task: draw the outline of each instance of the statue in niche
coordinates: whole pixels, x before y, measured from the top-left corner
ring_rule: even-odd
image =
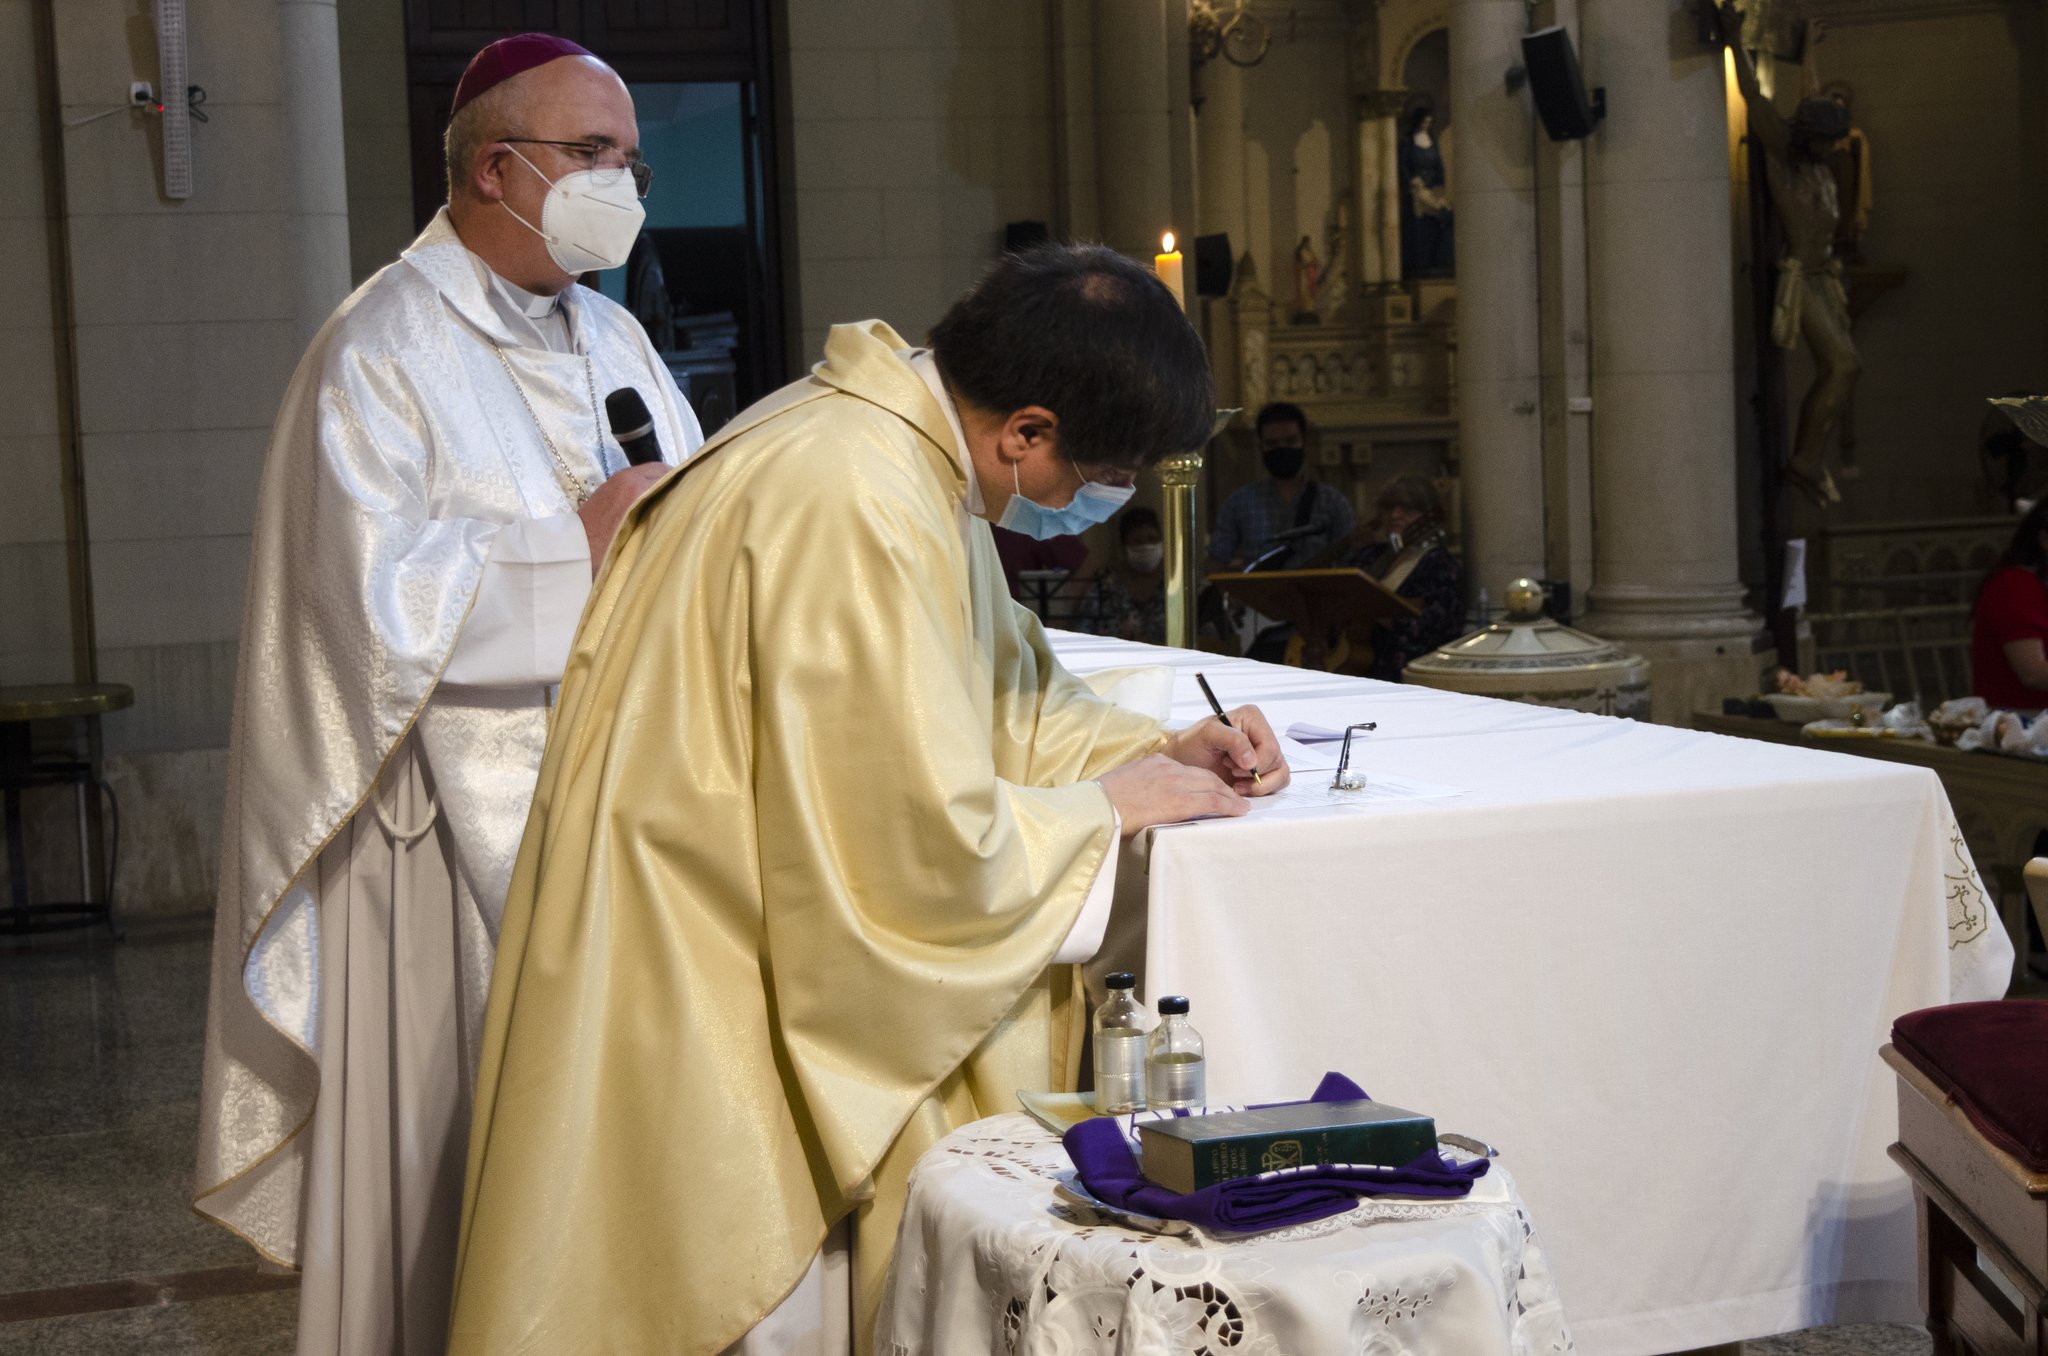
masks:
[[[1451,277],[1454,270],[1453,214],[1448,194],[1445,160],[1434,135],[1434,112],[1426,106],[1417,108],[1409,115],[1407,131],[1399,147],[1401,206],[1401,272],[1404,279]]]
[[[1329,263],[1323,270],[1319,286],[1319,312],[1337,318],[1343,315],[1351,290],[1350,277],[1351,243],[1349,191],[1331,207],[1326,216],[1326,238]]]
[[[1317,298],[1322,272],[1322,265],[1310,236],[1304,234],[1293,252],[1295,287],[1293,322],[1297,324],[1312,324],[1321,322],[1317,309]]]
[[[1813,96],[1802,99],[1789,121],[1760,90],[1753,61],[1740,40],[1742,18],[1732,0],[1721,0],[1718,33],[1730,50],[1752,130],[1763,151],[1770,198],[1786,240],[1772,315],[1772,339],[1782,348],[1793,349],[1804,339],[1817,371],[1800,407],[1791,455],[1784,469],[1785,479],[1823,509],[1842,498],[1825,463],[1826,446],[1851,398],[1862,366],[1851,334],[1848,305],[1834,244],[1842,216],[1829,157],[1850,131],[1847,113],[1831,98]]]

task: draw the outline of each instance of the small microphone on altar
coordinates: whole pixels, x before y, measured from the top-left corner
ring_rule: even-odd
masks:
[[[643,397],[634,388],[624,387],[611,392],[605,399],[606,414],[611,430],[630,464],[640,465],[664,461],[654,424],[654,420]]]

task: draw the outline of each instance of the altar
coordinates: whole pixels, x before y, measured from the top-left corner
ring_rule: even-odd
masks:
[[[1138,969],[1144,994],[1185,993],[1208,1047],[1212,1100],[1275,1100],[1340,1069],[1378,1097],[1434,1114],[1440,1127],[1499,1144],[1538,1220],[1578,1346],[1593,1356],[1650,1356],[1839,1321],[1918,1321],[1910,1188],[1886,1157],[1896,1113],[1878,1053],[1894,1016],[1920,1007],[2003,994],[2012,947],[1983,891],[1938,779],[1927,769],[1059,632],[1054,648],[1076,674],[1150,663],[1174,669],[1174,717],[1191,721],[1208,711],[1192,675],[1202,670],[1226,706],[1258,702],[1277,728],[1378,722],[1352,755],[1383,793],[1356,807],[1316,802],[1337,758],[1334,744],[1301,749],[1294,781],[1305,793],[1239,820],[1155,829],[1127,851],[1108,945],[1094,967]]]

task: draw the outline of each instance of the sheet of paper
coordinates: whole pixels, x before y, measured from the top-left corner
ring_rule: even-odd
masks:
[[[1251,802],[1253,816],[1267,816],[1308,812],[1360,812],[1397,802],[1456,798],[1467,793],[1463,789],[1368,772],[1365,786],[1362,790],[1340,791],[1331,786],[1329,777],[1313,775],[1296,777],[1281,791],[1270,797],[1254,798]]]
[[[1288,727],[1284,737],[1306,744],[1315,744],[1342,741],[1344,731],[1305,722],[1298,722]]]
[[[1279,739],[1282,754],[1290,770],[1297,774],[1307,771],[1335,771],[1341,752],[1341,744],[1318,744],[1306,743],[1282,734]]]
[[[1363,813],[1395,803],[1455,798],[1468,794],[1465,789],[1368,772],[1366,788],[1356,791],[1335,791],[1326,770],[1296,775],[1285,788],[1269,796],[1251,797],[1249,817],[1257,819]],[[1229,821],[1207,819],[1186,821],[1168,827]]]

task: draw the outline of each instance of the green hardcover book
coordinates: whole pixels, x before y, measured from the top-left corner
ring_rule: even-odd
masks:
[[[1284,1169],[1335,1163],[1399,1167],[1436,1148],[1434,1118],[1370,1100],[1301,1103],[1139,1123],[1141,1170],[1147,1180],[1183,1195],[1221,1182]]]

